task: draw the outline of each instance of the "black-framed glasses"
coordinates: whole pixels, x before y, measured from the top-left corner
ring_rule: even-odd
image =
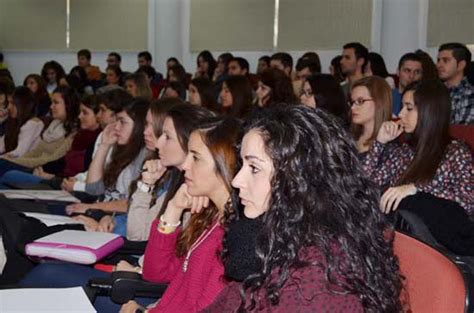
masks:
[[[365,98],[359,98],[355,100],[348,101],[348,105],[352,107],[353,105],[362,106],[365,102],[369,101],[373,101],[373,99],[369,98],[363,99]]]

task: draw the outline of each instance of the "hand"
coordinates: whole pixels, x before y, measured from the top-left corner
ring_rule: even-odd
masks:
[[[69,215],[73,214],[74,213],[85,213],[85,212],[89,207],[90,209],[90,204],[82,203],[76,203],[66,206],[66,214]]]
[[[70,178],[64,178],[61,184],[61,189],[62,189],[69,192],[73,192],[74,190],[74,185],[77,180],[77,179],[73,177],[68,177]]]
[[[122,313],[135,313],[137,309],[141,309],[139,308],[145,309],[141,306],[136,302],[132,300],[131,300],[124,304],[123,304],[119,312]],[[144,310],[144,312],[148,312],[145,310]]]
[[[381,211],[386,214],[390,213],[390,211],[395,211],[398,207],[399,204],[405,197],[416,194],[417,190],[414,184],[407,184],[403,185],[389,188],[381,197],[380,206]]]
[[[99,223],[93,219],[89,217],[83,215],[79,215],[71,218],[83,224],[87,232],[88,231],[97,231]]]
[[[179,221],[184,210],[190,208],[192,213],[197,213],[201,211],[203,207],[207,207],[209,204],[209,198],[205,197],[196,197],[192,196],[188,193],[186,184],[182,184],[178,190],[175,195],[170,201],[163,216],[163,220],[171,224],[175,224]]]
[[[110,233],[114,230],[115,224],[115,222],[112,216],[108,215],[104,215],[100,220],[98,226],[97,231],[102,232],[106,232]]]
[[[182,211],[183,210],[189,208],[191,209],[191,213],[199,213],[203,207],[207,207],[209,204],[209,197],[201,197],[191,196],[188,192],[188,188],[186,184],[182,184],[171,201],[172,206]]]
[[[48,180],[53,178],[54,176],[55,175],[45,172],[41,166],[36,168],[33,171],[33,175],[41,177],[41,178],[46,179]]]
[[[382,124],[379,130],[376,140],[381,143],[384,144],[393,140],[398,137],[402,132],[403,134],[403,129],[399,123],[399,122],[388,121],[383,123]]]
[[[134,272],[138,273],[138,271],[139,267],[134,266],[127,262],[127,261],[122,260],[115,266],[114,271],[119,271]]]
[[[156,181],[160,179],[166,171],[166,167],[162,165],[161,161],[159,159],[155,159],[153,160],[149,160],[145,162],[143,166],[143,170],[141,178],[142,182],[147,184],[149,185],[153,185],[157,182]]]
[[[109,145],[107,146],[113,145],[117,142],[118,134],[115,128],[117,121],[106,126],[103,131],[102,139],[101,144],[102,144]]]

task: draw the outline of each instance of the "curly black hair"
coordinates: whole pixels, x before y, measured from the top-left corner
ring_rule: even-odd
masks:
[[[291,270],[310,265],[300,258],[300,252],[307,247],[316,247],[325,258],[323,265],[329,292],[351,294],[358,297],[366,312],[402,312],[400,297],[402,286],[398,260],[393,251],[393,230],[378,209],[379,193],[376,187],[363,172],[354,143],[346,134],[335,118],[319,109],[313,110],[303,106],[291,105],[268,110],[264,116],[256,116],[248,122],[245,132],[256,129],[264,139],[266,152],[272,159],[275,171],[271,183],[272,187],[268,211],[263,215],[263,227],[257,235],[256,252],[262,264],[261,271],[246,278],[241,291],[242,299],[239,311],[253,310],[259,290],[265,291],[267,301],[274,306],[279,304],[280,290],[288,279]]]

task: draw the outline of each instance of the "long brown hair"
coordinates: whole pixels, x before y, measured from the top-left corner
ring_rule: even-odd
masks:
[[[370,145],[375,139],[380,128],[383,122],[390,120],[392,115],[392,95],[390,87],[387,82],[383,78],[376,76],[371,76],[360,79],[351,86],[351,91],[358,87],[366,87],[368,90],[370,95],[374,102],[375,106],[374,128],[372,135],[366,144]],[[358,140],[362,134],[364,126],[351,123],[351,131],[355,140]]]
[[[247,77],[239,75],[234,76],[228,76],[224,81],[232,96],[233,102],[231,106],[227,108],[222,106],[221,112],[228,115],[239,118],[244,118],[250,113],[251,109],[253,96],[252,95],[252,88],[249,81]]]
[[[432,180],[444,156],[447,147],[451,140],[449,134],[449,130],[451,111],[451,105],[449,92],[446,86],[438,80],[425,80],[427,81],[416,82],[407,86],[403,94],[410,91],[414,92],[414,102],[418,112],[417,123],[414,133],[408,139],[408,143],[414,147],[415,151],[414,157],[407,169],[400,178],[398,184],[425,182]]]
[[[149,101],[144,98],[135,98],[128,103],[124,104],[123,109],[132,120],[134,123],[133,129],[127,144],[123,146],[115,145],[111,157],[111,161],[106,167],[104,173],[104,185],[108,187],[113,187],[123,169],[125,169],[140,153],[144,145],[144,139],[143,135],[146,115],[149,105]]]
[[[214,115],[213,113],[205,108],[189,104],[179,104],[181,105],[176,105],[167,110],[163,118],[170,118],[173,122],[174,126],[180,146],[186,154],[188,151],[188,143],[191,132],[195,130],[201,123],[202,121]],[[179,188],[184,181],[184,173],[174,166],[168,170],[166,175],[160,179],[159,184],[163,183],[169,179],[169,185],[167,193],[159,212],[158,217],[163,214],[167,206],[168,202],[172,199]]]
[[[18,136],[20,132],[21,127],[29,120],[35,116],[36,102],[33,93],[26,87],[21,86],[16,88],[13,94],[13,104],[16,108],[17,112],[17,116],[14,118],[9,117],[6,123],[5,144],[5,151],[8,152],[13,150],[17,147],[18,143]]]
[[[237,195],[231,185],[232,180],[236,173],[238,166],[238,154],[237,143],[241,136],[242,128],[239,120],[232,117],[216,117],[204,122],[196,131],[200,134],[203,141],[211,153],[215,164],[215,172],[222,180],[226,189],[230,195],[229,201],[226,205],[226,211],[232,210],[236,203]],[[179,236],[176,247],[176,252],[177,256],[183,256],[202,233],[216,222],[218,211],[217,207],[212,202],[208,207],[193,215],[188,225]],[[225,220],[220,220],[222,225]],[[227,215],[225,213],[223,219]]]

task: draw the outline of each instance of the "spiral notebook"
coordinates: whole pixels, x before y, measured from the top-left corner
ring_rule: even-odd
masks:
[[[25,246],[25,251],[28,256],[44,258],[48,258],[81,264],[91,264],[95,263],[99,260],[117,250],[124,244],[124,239],[120,236],[116,234],[99,232],[92,232],[73,230],[64,230],[59,232],[40,238]]]

